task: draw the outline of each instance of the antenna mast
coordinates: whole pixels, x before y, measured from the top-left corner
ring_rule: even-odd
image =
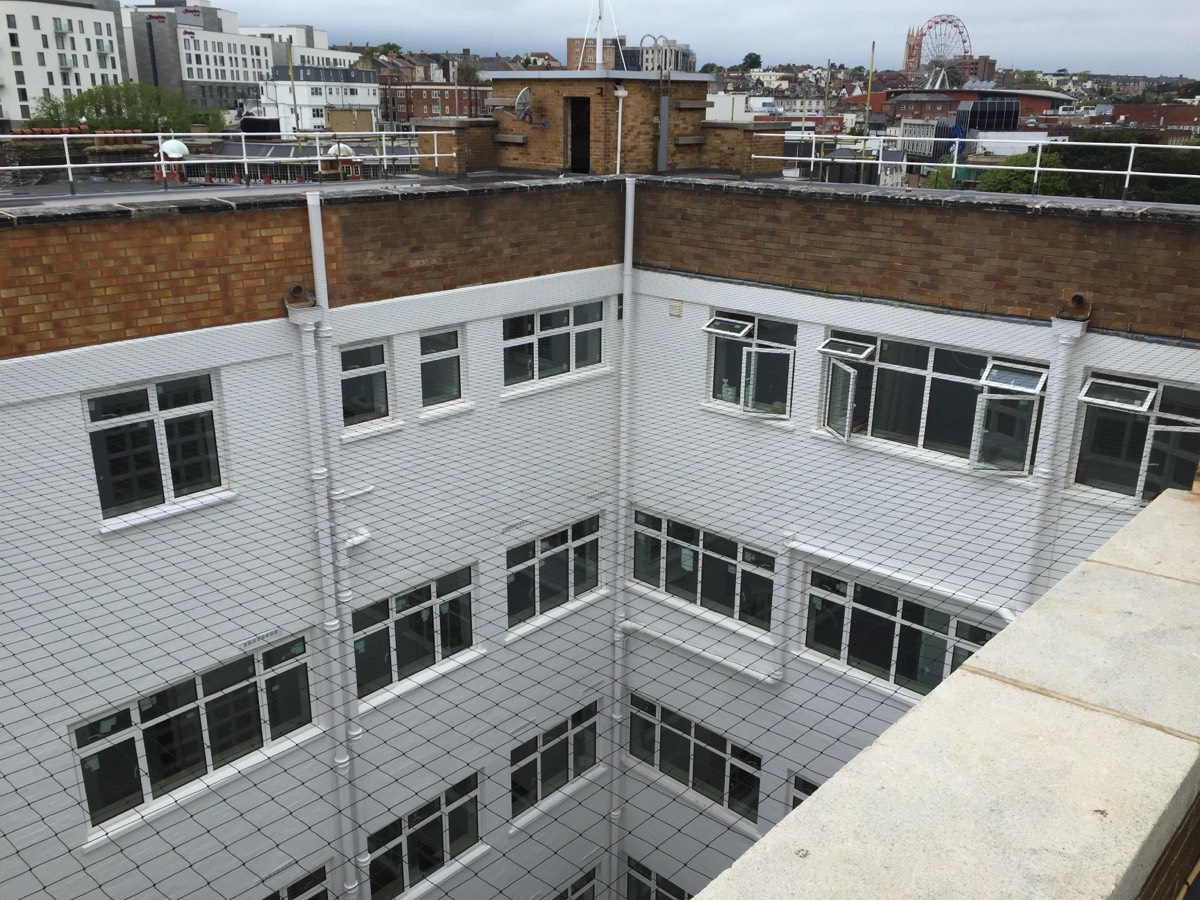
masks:
[[[602,60],[603,22],[603,12],[604,0],[598,0],[597,5],[596,38],[595,39],[595,67],[596,71],[602,71]]]

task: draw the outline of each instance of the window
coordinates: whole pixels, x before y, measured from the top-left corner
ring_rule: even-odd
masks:
[[[597,869],[593,868],[577,879],[568,887],[553,896],[549,900],[596,900],[596,889]]]
[[[797,325],[738,313],[720,311],[705,324],[704,330],[712,335],[711,400],[739,406],[743,412],[771,418],[786,418],[790,413],[792,371]]]
[[[36,54],[37,64],[39,66],[46,66],[45,58],[45,54],[39,50]],[[48,72],[47,75],[48,77],[52,77],[52,73]]]
[[[428,877],[479,841],[479,792],[478,775],[472,774],[432,800],[369,836],[367,848],[370,855],[370,883],[372,900],[390,900]]]
[[[597,763],[597,726],[598,702],[593,702],[548,730],[525,741],[510,752],[511,774],[511,815],[514,819],[543,799],[578,777]]]
[[[266,896],[263,900],[328,900],[329,896],[327,882],[327,873],[325,867],[321,867],[282,889]]]
[[[341,389],[344,426],[348,427],[388,416],[388,400],[386,354],[383,343],[341,350]]]
[[[599,537],[600,515],[595,515],[554,533],[509,549],[506,554],[508,623],[510,627],[559,606],[597,587],[599,583]]]
[[[791,784],[791,808],[796,808],[816,792],[820,785],[806,779],[799,775],[794,775]]]
[[[12,14],[6,14],[6,27],[14,29],[17,28],[16,15]]]
[[[850,666],[920,694],[927,694],[993,636],[996,632],[944,610],[932,608],[868,586],[813,569],[809,580],[806,646]]]
[[[473,642],[471,597],[472,571],[469,566],[420,587],[379,601],[352,613],[358,697],[362,698],[392,683],[422,670],[471,646]]]
[[[224,766],[310,723],[311,715],[306,638],[295,637],[282,644],[247,655],[149,695],[106,716],[85,723],[73,730],[91,824],[98,825]]]
[[[22,66],[22,57],[20,51],[12,51],[11,56],[12,64],[15,66]]]
[[[210,375],[201,374],[161,382],[86,399],[86,407],[93,459],[103,515],[107,518],[169,502],[221,486],[215,419],[214,398]]]
[[[505,386],[564,374],[573,370],[600,364],[602,360],[603,301],[595,301],[566,308],[507,318],[503,322]]]
[[[1087,380],[1079,398],[1085,408],[1083,433],[1075,478],[1076,482],[1150,501],[1166,488],[1190,490],[1200,461],[1200,389],[1153,382],[1094,375]]]
[[[857,433],[968,459],[972,467],[1028,473],[1033,459],[1047,374],[1045,367],[944,348],[834,331],[819,349],[829,362],[823,427],[844,440]]]
[[[9,45],[14,48],[19,47],[19,41],[18,34],[14,33],[9,33]]]
[[[657,768],[671,778],[752,822],[758,819],[760,757],[732,743],[721,735],[662,706],[632,694],[629,727],[629,751],[631,755]]]
[[[693,896],[661,876],[653,873],[650,869],[631,857],[627,857],[628,869],[625,897],[629,900],[692,900]]]
[[[634,517],[634,578],[685,600],[764,629],[770,630],[772,609],[774,556],[738,543],[726,537],[680,522],[637,511]]]
[[[460,367],[461,345],[459,328],[420,336],[422,406],[430,406],[461,399],[461,378]]]

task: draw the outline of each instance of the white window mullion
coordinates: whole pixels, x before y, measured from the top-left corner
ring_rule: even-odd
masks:
[[[271,743],[271,729],[269,719],[269,712],[267,700],[266,673],[261,652],[255,652],[254,657],[256,692],[258,699],[260,718],[260,730],[262,737],[263,748]]]
[[[844,601],[844,613],[843,631],[840,649],[840,656],[839,661],[848,665],[848,651],[853,613],[856,608],[851,599],[853,595],[853,584],[849,583],[847,585],[848,596]]]
[[[924,377],[925,382],[924,387],[921,412],[916,446],[924,449],[924,444],[926,432],[926,423],[931,393],[932,377],[927,371]]]
[[[198,699],[195,705],[197,710],[200,721],[207,773],[215,770],[212,753],[212,743],[209,732],[208,721],[206,713],[206,703],[209,698],[203,694],[203,685],[200,678],[195,678]]]
[[[144,727],[139,721],[134,724],[135,736],[135,748],[139,778],[143,793],[143,802],[153,799],[152,787],[150,782],[147,753],[145,748]],[[122,741],[113,739],[105,744],[104,748],[118,745]],[[137,715],[140,711],[134,703],[133,714]]]

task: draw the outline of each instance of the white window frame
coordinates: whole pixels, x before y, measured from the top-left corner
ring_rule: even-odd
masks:
[[[943,657],[938,680],[939,684],[998,632],[996,625],[986,623],[979,617],[954,609],[937,607],[910,599],[889,589],[879,588],[868,580],[853,578],[827,571],[818,566],[809,566],[804,581],[800,644],[803,649],[825,656],[867,677],[878,679],[917,696],[925,695],[937,685],[925,685],[918,679],[903,678],[907,682],[916,681],[920,688],[898,682],[899,646],[902,629],[906,628],[944,643]],[[889,622],[891,629],[888,673],[882,674],[856,664],[848,657],[853,626],[857,613]],[[831,604],[842,607],[838,654],[832,654],[817,643],[814,600],[817,605]],[[946,631],[905,618],[905,603],[946,617]],[[896,612],[892,613],[872,607],[855,597],[859,587],[888,596],[896,602]],[[987,634],[982,642],[973,639],[973,630]],[[841,592],[825,583],[842,584]]]
[[[1093,374],[1087,380],[1079,396],[1080,402],[1095,406],[1142,414],[1148,414],[1158,397],[1161,389],[1157,386],[1153,387],[1097,377]],[[1144,395],[1144,399],[1139,403],[1128,402],[1090,397],[1089,393],[1094,386],[1109,386],[1133,392],[1141,391]]]
[[[461,401],[464,394],[464,367],[463,338],[464,330],[460,325],[449,328],[441,328],[423,332],[419,335],[421,399],[423,409]],[[455,359],[458,385],[458,396],[426,403],[425,388],[425,365],[448,359]],[[431,338],[438,338],[452,333],[455,338],[455,347],[451,349],[427,352],[424,349],[424,340]]]
[[[506,552],[508,624],[510,628],[569,603],[603,587],[603,570],[600,564],[600,539],[603,527],[603,515],[594,514],[535,539],[509,548]],[[542,597],[543,569],[547,561],[561,553],[566,555],[567,575],[565,599],[549,607],[544,606]],[[527,614],[514,620],[512,603],[515,578],[532,568],[533,607]],[[577,568],[580,552],[584,551],[585,565],[587,550],[590,546],[596,562],[596,583],[582,588],[578,582]]]
[[[510,751],[510,818],[515,819],[534,807],[543,800],[564,788],[600,762],[598,753],[599,701],[594,700],[554,726],[524,741]],[[566,778],[562,783],[547,790],[546,777],[546,756],[564,745],[566,753]],[[531,792],[519,801],[517,797],[517,783],[518,771],[531,768],[532,774]],[[580,748],[590,746],[590,762],[585,765],[587,757],[580,752]]]
[[[400,681],[469,649],[475,644],[474,600],[473,595],[475,579],[473,566],[468,565],[412,588],[373,602],[353,611],[351,618],[354,643],[356,686],[359,698],[363,699]],[[397,628],[413,616],[429,622],[433,635],[433,659],[424,665],[400,675]],[[368,641],[385,630],[388,638],[387,648],[390,679],[365,691],[358,680],[361,654],[366,654]],[[465,619],[468,641],[448,656],[445,652],[447,623],[452,603],[461,604],[465,601],[466,607]],[[458,584],[465,572],[465,583]],[[425,593],[429,599],[418,599]],[[417,600],[411,607],[405,604]]]
[[[594,867],[575,880],[568,886],[553,896],[550,900],[595,900],[597,884],[597,868]]]
[[[504,388],[509,389],[529,383],[566,375],[584,369],[602,366],[605,361],[606,345],[605,332],[607,300],[593,299],[569,305],[547,308],[502,318],[502,352],[505,363]],[[543,374],[540,349],[542,342],[563,335],[567,336],[568,348],[567,366],[564,370]],[[507,374],[507,357],[508,351],[528,345],[531,356],[526,377],[510,380]],[[579,337],[598,332],[601,346],[599,358],[581,365],[579,361]],[[527,318],[532,318],[533,331],[510,338],[503,337],[511,322]],[[600,318],[577,323],[581,311],[599,305]],[[567,325],[547,325],[547,318],[567,313]]]
[[[790,809],[795,809],[812,796],[822,785],[809,779],[802,772],[791,772],[789,776],[789,793]]]
[[[848,442],[854,429],[854,411],[858,373],[855,369],[837,359],[829,359],[829,383],[823,408],[823,427],[844,442]],[[847,389],[841,400],[845,411],[845,423],[840,430],[831,420],[835,399],[834,372],[839,372],[847,377]]]
[[[288,735],[314,722],[314,704],[309,660],[312,654],[311,642],[305,633],[241,655],[220,665],[172,683],[101,715],[76,724],[70,730],[81,794],[90,828],[109,828],[111,823],[147,806],[198,780],[223,769],[250,754],[288,739]],[[175,780],[157,794],[151,782],[145,732],[150,729],[184,719],[194,712],[199,729],[200,759],[192,765],[201,768],[186,778]],[[92,812],[87,794],[85,770],[89,760],[130,741],[134,743],[136,762],[134,774],[140,785],[141,800],[97,819],[105,811]],[[245,749],[215,765],[208,711],[213,702],[241,691],[250,684],[255,686],[261,739],[258,746]],[[304,667],[308,718],[273,737],[268,697],[270,684],[287,673]],[[204,679],[248,659],[253,659],[253,674],[228,684],[208,696],[204,689]],[[143,721],[142,711],[154,708],[144,705],[181,689],[189,690],[193,696]],[[266,657],[276,654],[291,654],[268,666]]]
[[[101,517],[108,520],[137,515],[148,509],[169,506],[218,492],[226,486],[227,456],[220,413],[220,397],[218,380],[214,372],[194,372],[88,394],[82,398],[85,427],[92,445],[93,468],[99,490],[101,477],[111,478],[113,456],[106,453],[103,476],[98,466],[95,434],[149,423],[153,431],[162,498],[153,502],[130,501],[123,504],[112,504],[106,511],[101,493]],[[216,482],[200,489],[179,493],[173,477],[170,447],[166,431],[169,422],[184,419],[202,419],[207,415],[211,424],[212,460],[216,468]],[[161,409],[158,387],[180,384],[189,379],[207,379],[209,399]],[[102,400],[145,392],[147,410],[107,418],[92,419]]]
[[[746,415],[767,420],[783,420],[791,417],[793,399],[795,344],[782,343],[758,338],[760,323],[764,322],[796,328],[796,323],[753,314],[730,311],[715,311],[701,330],[710,335],[706,402],[734,408]],[[782,410],[775,408],[756,408],[754,404],[759,366],[757,360],[772,356],[787,356],[786,397]],[[717,396],[714,388],[718,338],[741,345],[741,369],[738,386],[732,391],[727,378],[723,380],[721,396]]]
[[[393,419],[393,393],[390,374],[391,366],[391,349],[387,340],[372,340],[345,346],[338,348],[339,374],[339,384],[343,390],[346,383],[357,379],[372,378],[381,373],[383,377],[385,409],[380,415],[351,423],[347,423],[344,395],[340,395],[343,428],[347,430],[373,427]],[[350,369],[345,369],[346,363],[345,354],[360,350],[365,350],[380,347],[382,362]]]
[[[332,866],[327,864],[317,868],[291,883],[266,896],[262,900],[313,900],[318,897],[329,897],[328,873],[332,870]]]
[[[635,880],[646,887],[650,892],[651,900],[693,900],[694,895],[684,890],[670,881],[655,873],[642,863],[630,856],[626,855],[627,869],[627,879]],[[626,890],[628,895],[629,887],[627,881]]]
[[[736,744],[723,735],[704,725],[665,707],[656,701],[631,693],[629,706],[628,739],[625,748],[630,757],[653,767],[689,790],[727,809],[750,822],[757,823],[762,796],[762,756]],[[722,798],[717,798],[696,787],[696,759],[698,746],[703,751],[723,760],[723,783]],[[663,735],[664,729],[672,735],[686,740],[688,747],[688,777],[685,782],[663,767]],[[756,783],[753,808],[740,809],[735,807],[732,793],[734,772],[741,773]],[[642,727],[652,726],[654,730],[653,758],[649,759],[634,750],[635,720],[642,722]],[[688,732],[683,731],[679,722],[688,722]],[[701,737],[697,732],[697,727],[706,731],[706,737]],[[717,747],[715,742],[721,742],[724,747]]]
[[[386,854],[398,852],[397,858],[401,875],[399,891],[390,890],[372,895],[372,900],[388,900],[400,896],[428,879],[470,848],[480,844],[480,812],[483,802],[480,788],[484,780],[482,772],[476,772],[455,783],[431,800],[418,804],[411,812],[401,816],[385,828],[379,829],[369,835],[367,848],[370,858],[370,868],[374,868],[377,860]],[[413,861],[409,841],[426,826],[440,819],[441,825],[441,838],[442,860],[440,864],[411,881]],[[450,822],[452,814],[473,804],[474,841],[455,850],[451,847]],[[411,817],[434,803],[438,804],[436,811],[431,811],[416,822],[410,821]],[[451,800],[450,794],[457,791],[461,792]],[[372,849],[372,843],[380,843]]]
[[[632,538],[634,545],[630,550],[631,569],[629,574],[631,579],[651,586],[681,600],[747,625],[769,631],[776,613],[775,572],[777,555],[692,524],[635,508]],[[731,613],[704,603],[704,566],[715,564],[736,567]],[[694,599],[675,592],[667,582],[668,558],[672,544],[682,553],[690,553],[696,573],[696,595]],[[747,574],[771,583],[771,601],[766,613],[766,625],[760,624],[762,616],[745,617],[744,592]],[[656,582],[638,578],[639,548],[649,541],[658,541],[658,569]],[[695,531],[698,536],[695,542],[677,535],[683,529]],[[722,543],[735,545],[734,556],[715,548]],[[688,566],[681,555],[681,566],[686,570]],[[671,534],[672,526],[676,527],[676,535]],[[643,536],[641,545],[637,535]]]

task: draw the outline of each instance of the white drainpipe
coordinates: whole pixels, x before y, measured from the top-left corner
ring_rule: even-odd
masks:
[[[616,142],[616,157],[615,174],[621,175],[622,141],[623,101],[628,95],[628,91],[624,87],[622,82],[618,82],[614,94],[618,101],[617,127]],[[631,270],[629,276],[631,279]]]

